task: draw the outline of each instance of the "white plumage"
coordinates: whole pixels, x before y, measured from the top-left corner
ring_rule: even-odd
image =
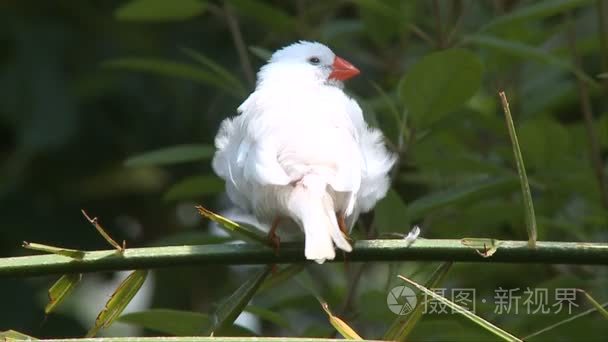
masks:
[[[212,163],[215,172],[226,181],[227,194],[236,205],[256,216],[259,221],[268,224],[278,217],[293,220],[305,233],[305,257],[320,263],[335,258],[334,244],[348,253],[353,249],[339,228],[337,216],[343,215],[350,230],[360,213],[370,211],[379,199],[385,196],[389,186],[388,174],[395,161],[395,156],[384,147],[382,132],[365,124],[360,106],[342,91],[342,81],[358,74],[358,70],[320,43],[302,41],[276,51],[266,65],[259,71],[256,89],[238,108],[239,115],[223,120],[215,140],[217,150]]]

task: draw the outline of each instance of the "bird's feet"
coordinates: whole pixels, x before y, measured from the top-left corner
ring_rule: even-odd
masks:
[[[280,239],[278,235],[277,236],[276,231],[280,222],[280,218],[276,217],[273,221],[268,234],[268,239],[269,243],[273,246],[275,253],[277,256],[279,254],[280,244]]]
[[[341,231],[345,237],[348,241],[352,241],[352,240],[349,235],[348,229],[346,225],[345,218],[344,214],[340,213],[336,213],[338,224],[339,227]]]

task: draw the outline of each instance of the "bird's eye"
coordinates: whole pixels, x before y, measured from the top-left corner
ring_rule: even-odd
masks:
[[[320,63],[320,59],[317,57],[310,57],[308,60],[311,64],[316,65],[318,65]]]

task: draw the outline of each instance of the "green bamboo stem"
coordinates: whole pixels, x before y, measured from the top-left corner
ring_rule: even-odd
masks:
[[[311,262],[304,258],[303,242],[282,243],[278,256],[271,247],[255,244],[228,244],[132,248],[128,248],[121,254],[114,250],[87,251],[82,259],[74,259],[66,256],[50,254],[18,257],[0,258],[0,277],[18,277],[57,274],[65,274],[115,270],[144,269],[183,265],[227,264],[231,265],[244,264],[296,263]],[[526,241],[497,241],[497,251],[490,257],[483,257],[478,250],[464,245],[458,239],[420,239],[408,247],[406,240],[359,240],[354,245],[353,252],[346,255],[349,262],[388,261],[444,261],[522,263],[575,264],[585,264],[608,265],[608,243],[556,242],[538,242],[536,248],[529,248]],[[342,253],[337,253],[336,261],[342,261]]]

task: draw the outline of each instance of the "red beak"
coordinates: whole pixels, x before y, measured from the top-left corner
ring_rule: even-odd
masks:
[[[329,79],[334,79],[342,81],[346,80],[355,76],[360,73],[359,69],[358,69],[349,62],[337,56],[336,56],[332,65],[332,71],[330,75],[329,74]]]

